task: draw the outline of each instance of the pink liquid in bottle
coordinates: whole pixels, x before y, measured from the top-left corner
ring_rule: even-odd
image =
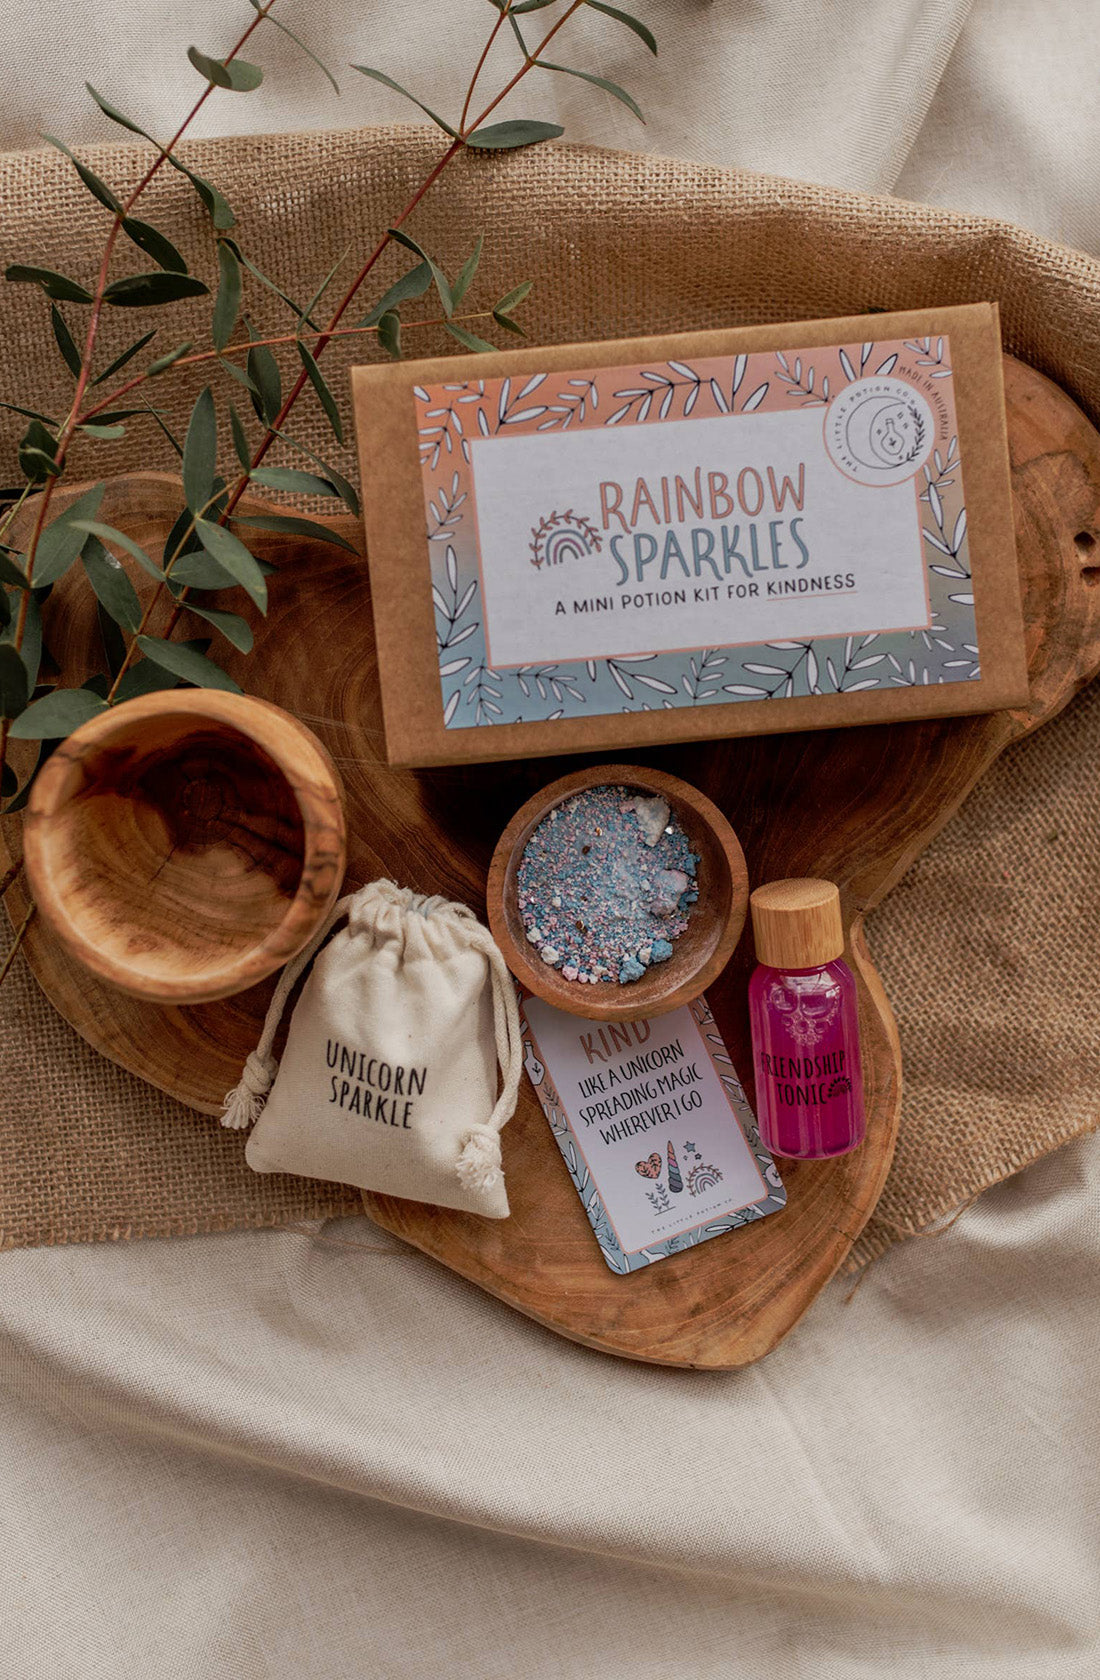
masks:
[[[760,965],[749,980],[749,1005],[756,1081],[757,1117],[763,1142],[776,1155],[810,1160],[848,1153],[863,1141],[865,1128],[856,985],[852,973],[841,957],[844,939],[837,889],[832,883],[804,880],[772,883],[752,895],[753,922]]]

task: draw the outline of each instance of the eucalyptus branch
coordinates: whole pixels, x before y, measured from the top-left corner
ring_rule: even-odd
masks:
[[[248,0],[256,15],[223,60],[190,48],[187,55],[207,84],[165,145],[89,89],[108,118],[151,142],[156,155],[124,200],[59,142],[91,194],[113,214],[92,289],[49,270],[15,265],[5,278],[41,286],[50,300],[91,305],[82,353],[55,301],[50,314],[57,346],[76,381],[71,403],[60,423],[30,408],[19,460],[29,482],[0,525],[2,537],[33,490],[38,492],[14,622],[0,641],[0,776],[13,719],[21,739],[57,739],[121,696],[123,680],[141,653],[154,664],[152,679],[233,685],[226,672],[188,644],[168,645],[174,628],[189,604],[243,652],[251,646],[251,629],[238,615],[189,601],[189,594],[241,585],[261,611],[267,610],[264,572],[232,526],[236,508],[253,478],[266,488],[338,497],[357,515],[357,494],[337,470],[284,430],[307,384],[313,385],[340,444],[343,436],[337,404],[317,365],[332,340],[373,334],[390,354],[401,355],[401,329],[440,325],[467,350],[494,347],[462,324],[491,317],[502,331],[523,332],[511,317],[530,289],[530,281],[514,286],[490,309],[456,313],[478,267],[480,238],[452,283],[434,259],[402,229],[457,155],[467,149],[490,151],[539,143],[563,132],[557,124],[526,120],[486,121],[533,69],[579,76],[642,114],[626,90],[589,71],[549,62],[545,50],[584,4],[630,29],[655,54],[657,45],[645,24],[604,0],[570,0],[533,49],[527,45],[515,14],[540,10],[550,0],[492,0],[496,14],[466,87],[456,128],[378,69],[354,67],[413,100],[446,134],[448,143],[365,259],[322,325],[314,316],[340,264],[336,265],[303,309],[228,236],[235,217],[220,193],[174,154],[216,86],[247,93],[262,82],[263,71],[238,57],[277,0]],[[134,207],[166,163],[187,177],[211,216],[220,276],[210,327],[211,348],[182,345],[91,398],[92,374],[105,305],[139,308],[209,293],[165,234],[131,217]],[[54,498],[75,434],[119,436],[116,423],[135,411],[109,412],[135,390],[181,457],[186,505],[172,528],[171,547],[157,564],[126,535],[96,522],[101,484],[51,519]],[[80,556],[99,601],[111,678],[34,699],[36,659],[23,653],[36,584],[53,583]],[[243,470],[228,484],[217,476],[218,417],[209,387],[195,403],[183,446],[144,396],[146,383],[175,369],[219,362],[247,387],[262,431],[253,442],[235,409],[230,409],[234,445]],[[244,270],[277,296],[297,317],[295,332],[255,338],[247,316],[248,340],[231,343],[242,309]],[[358,326],[342,322],[385,253],[397,243],[417,254],[420,263],[397,281]],[[486,63],[506,23],[519,48],[522,61],[475,118],[469,115]],[[159,271],[108,282],[121,232],[154,260]],[[341,545],[337,531],[304,518],[273,513],[252,522]],[[102,546],[107,540],[127,551],[157,582],[143,607],[123,567]],[[262,465],[278,438],[310,457],[322,473]],[[435,285],[444,315],[404,322],[397,308]],[[272,347],[294,344],[303,364],[285,396]],[[94,382],[102,387],[154,338],[152,330],[127,347]],[[164,636],[150,640],[147,633],[166,590],[174,597]],[[206,561],[173,581],[177,561],[201,553]],[[275,20],[337,87],[334,76],[305,43]],[[248,357],[243,373],[231,358]]]

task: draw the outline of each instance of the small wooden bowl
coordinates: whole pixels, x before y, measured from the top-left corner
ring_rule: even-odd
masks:
[[[498,841],[488,872],[487,902],[490,927],[511,971],[530,992],[563,1011],[592,1020],[625,1020],[666,1013],[698,997],[727,965],[743,929],[748,901],[748,877],[743,851],[730,824],[714,804],[690,784],[661,772],[631,764],[597,765],[565,776],[535,794],[516,814]],[[650,966],[639,980],[621,985],[616,980],[587,984],[565,980],[558,970],[543,962],[526,938],[517,896],[518,869],[529,837],[550,810],[581,789],[607,785],[620,786],[665,798],[700,859],[697,878],[699,898],[669,960]]]
[[[345,867],[345,826],[339,777],[326,751],[305,725],[266,701],[207,688],[159,692],[115,706],[81,727],[58,747],[37,778],[28,806],[24,841],[27,876],[38,908],[73,958],[115,987],[149,1001],[177,1005],[210,1001],[246,989],[281,966],[305,946],[336,900]]]

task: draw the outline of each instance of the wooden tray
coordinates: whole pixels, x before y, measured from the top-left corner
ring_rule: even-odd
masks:
[[[861,1150],[833,1162],[786,1164],[787,1210],[623,1278],[607,1270],[534,1095],[527,1087],[503,1141],[512,1217],[500,1223],[367,1193],[365,1207],[379,1223],[537,1320],[576,1340],[618,1355],[682,1366],[730,1369],[762,1357],[789,1330],[843,1260],[874,1207],[891,1160],[900,1105],[900,1055],[893,1019],[863,939],[863,917],[897,881],[1004,747],[1053,716],[1100,666],[1100,436],[1065,394],[1033,370],[1006,362],[1009,427],[1032,693],[1027,709],[987,716],[673,747],[639,756],[696,784],[726,812],[742,841],[754,882],[789,875],[824,875],[841,883],[851,953],[860,987],[870,1133]],[[420,772],[392,771],[384,763],[366,567],[333,548],[263,538],[257,551],[288,569],[273,590],[270,616],[256,622],[256,653],[224,660],[243,685],[297,713],[326,743],[346,781],[349,822],[349,882],[357,885],[380,875],[481,906],[493,844],[513,813],[535,789],[582,760],[547,760]],[[272,983],[217,1004],[162,1009],[113,992],[73,967],[40,920],[27,934],[26,954],[47,996],[93,1047],[204,1113],[215,1113],[257,1036]],[[143,473],[110,484],[100,516],[156,551],[179,496],[165,476]],[[89,589],[70,573],[48,602],[48,639],[67,683],[87,675],[97,636]],[[751,1074],[744,990],[752,955],[747,938],[708,997],[743,1078]],[[22,883],[6,897],[12,919],[23,918]],[[358,526],[345,518],[333,526],[357,540]],[[9,819],[8,849],[19,845]]]

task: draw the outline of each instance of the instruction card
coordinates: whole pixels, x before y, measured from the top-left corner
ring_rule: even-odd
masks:
[[[522,1004],[525,1064],[609,1268],[622,1275],[782,1209],[787,1199],[777,1168],[761,1142],[753,1114],[705,998],[667,1014],[626,1022],[588,1022],[528,996]]]

